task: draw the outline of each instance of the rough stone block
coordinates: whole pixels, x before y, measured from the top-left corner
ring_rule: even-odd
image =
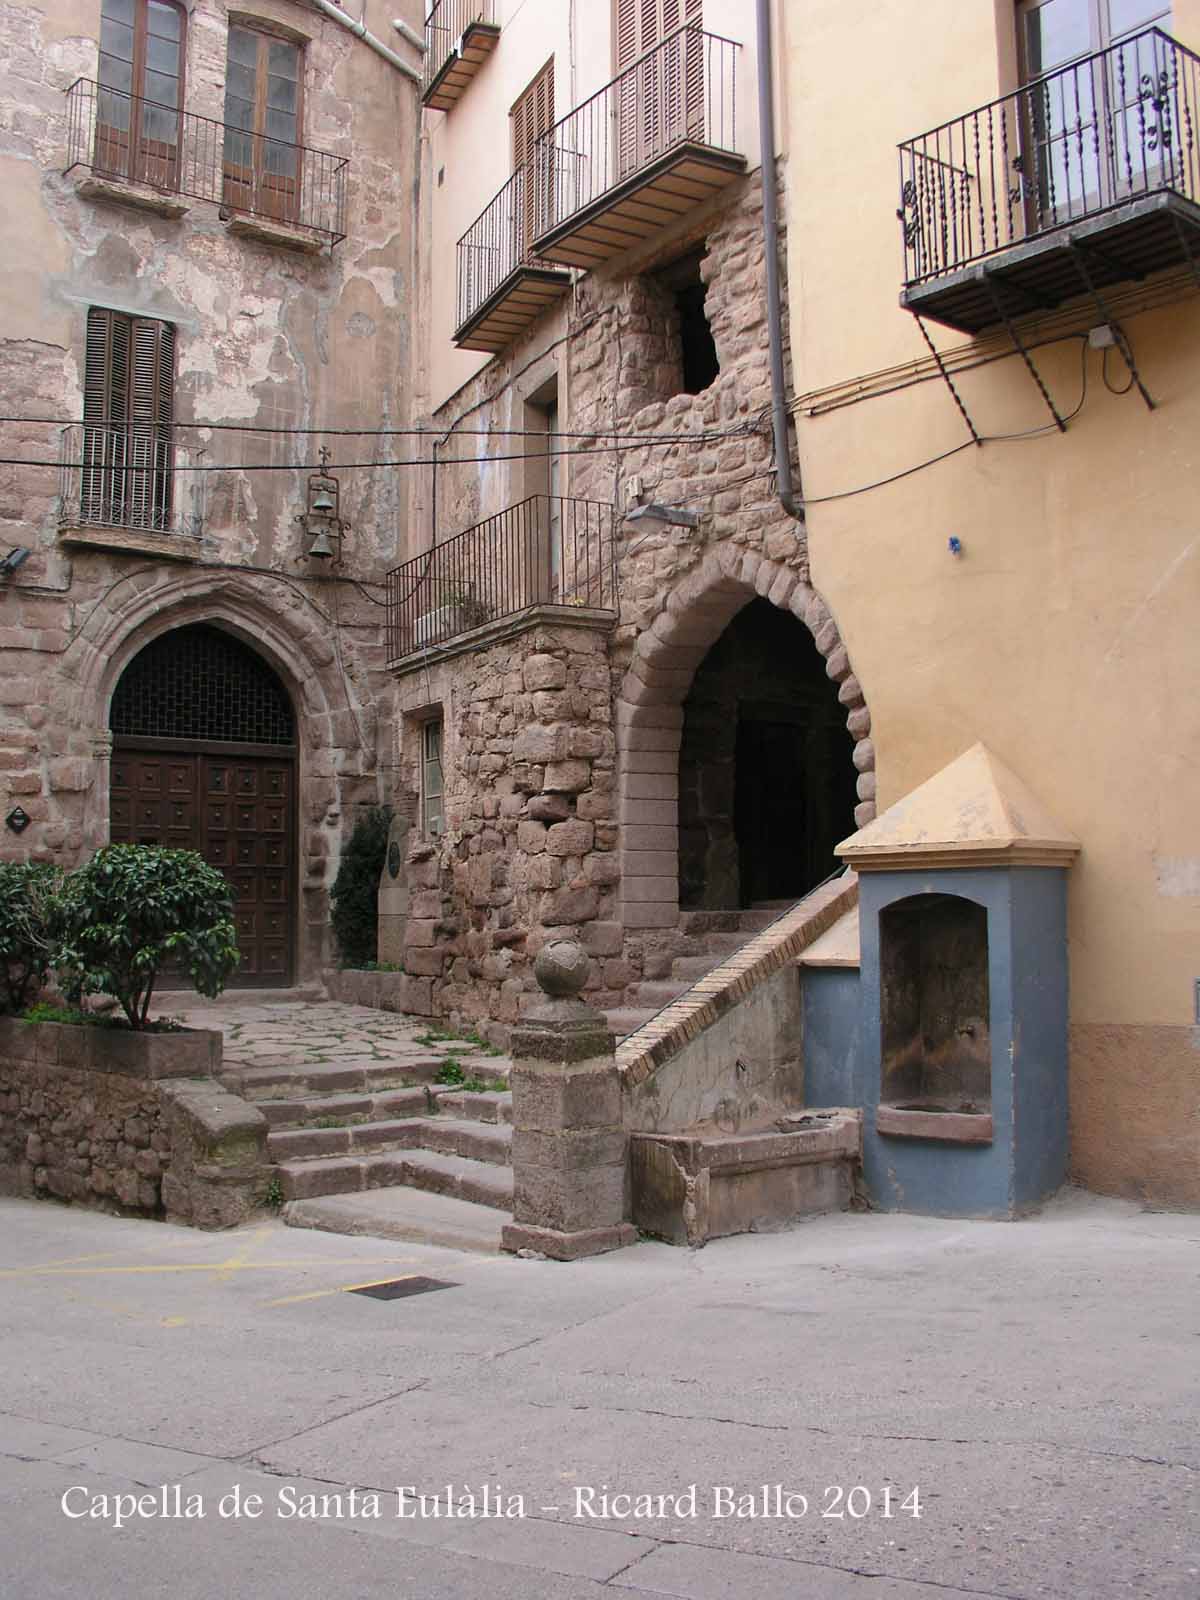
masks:
[[[545,771],[544,790],[565,793],[577,793],[590,787],[592,782],[592,767],[589,761],[580,759],[548,762]]]
[[[509,1080],[513,1096],[513,1128],[556,1133],[569,1129],[575,1130],[619,1127],[621,1119],[621,1099],[618,1075],[611,1058],[603,1057],[594,1064],[584,1063],[565,1067],[529,1064],[517,1058]]]
[[[591,822],[576,818],[550,826],[546,835],[545,849],[551,855],[560,857],[581,856],[592,850],[594,839],[594,827]]]
[[[597,916],[599,907],[597,890],[591,887],[579,888],[565,887],[543,895],[539,905],[539,916],[542,923],[549,927],[561,927],[592,920]]]
[[[621,925],[615,922],[593,921],[581,930],[580,941],[586,951],[593,956],[612,956],[619,955],[623,949],[624,933]]]
[[[564,687],[567,681],[566,663],[549,654],[536,654],[528,657],[523,665],[523,679],[526,690],[552,690]]]

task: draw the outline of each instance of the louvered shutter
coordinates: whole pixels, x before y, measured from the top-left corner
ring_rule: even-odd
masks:
[[[514,188],[514,216],[519,233],[516,252],[517,262],[526,256],[533,238],[552,216],[554,170],[553,151],[548,140],[538,151],[538,139],[553,128],[554,120],[554,63],[551,59],[513,106],[511,113],[513,171],[518,175]]]
[[[152,319],[138,318],[104,308],[91,308],[88,313],[85,357],[83,455],[81,510],[84,521],[137,527],[164,528],[170,520],[173,454],[174,326]]]

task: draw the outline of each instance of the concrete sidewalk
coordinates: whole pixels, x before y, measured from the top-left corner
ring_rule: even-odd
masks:
[[[19,1201],[0,1201],[0,1533],[5,1600],[337,1596],[596,1599],[607,1591],[713,1600],[932,1600],[932,1596],[1190,1597],[1200,1594],[1200,1218],[1151,1214],[1070,1193],[1038,1218],[1018,1224],[959,1223],[876,1215],[821,1218],[791,1233],[724,1240],[694,1254],[652,1244],[569,1266],[287,1230],[275,1223],[216,1236]],[[386,1300],[345,1290],[416,1273],[454,1286]],[[440,1516],[450,1491],[524,1516]],[[117,1530],[118,1495],[152,1498]],[[442,1499],[421,1507],[397,1486]],[[677,1497],[641,1506],[614,1496]]]

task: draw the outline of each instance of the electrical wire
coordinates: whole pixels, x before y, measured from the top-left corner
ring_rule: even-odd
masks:
[[[1111,382],[1108,375],[1108,361],[1110,353],[1112,347],[1108,347],[1103,350],[1102,361],[1102,378],[1106,388],[1111,394],[1119,397],[1128,394],[1135,384],[1135,379],[1131,372],[1127,384],[1122,388],[1117,388]]]

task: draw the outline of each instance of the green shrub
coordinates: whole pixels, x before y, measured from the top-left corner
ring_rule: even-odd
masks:
[[[103,847],[87,864],[67,876],[60,898],[59,940],[54,959],[69,996],[103,991],[114,995],[133,1029],[144,1029],[158,973],[173,958],[201,995],[216,996],[239,961],[231,889],[222,874],[195,852],[157,847],[119,844]]]
[[[46,980],[52,960],[58,904],[63,878],[59,868],[37,863],[0,863],[0,1011],[7,1010],[22,1012]]]
[[[330,893],[332,926],[342,967],[361,968],[377,960],[378,884],[385,863],[392,812],[390,806],[370,807],[359,817],[344,848],[338,873]]]

